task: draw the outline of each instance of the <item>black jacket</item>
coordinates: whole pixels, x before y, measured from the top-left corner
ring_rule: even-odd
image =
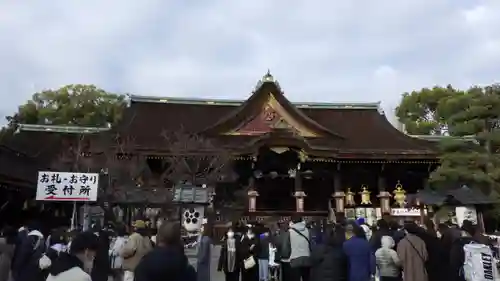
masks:
[[[91,273],[92,281],[108,281],[108,276],[111,272],[109,258],[109,246],[110,242],[108,232],[103,230],[98,232],[99,242],[99,247],[94,260],[92,272]]]
[[[271,240],[270,235],[261,235],[257,242],[256,258],[259,259],[269,260],[269,244]]]
[[[22,240],[20,247],[13,265],[13,276],[16,281],[43,281],[45,276],[44,272],[39,268],[39,260],[42,256],[45,251],[45,242],[43,237],[35,235],[29,235]]]
[[[143,257],[137,266],[134,272],[134,281],[196,281],[197,277],[196,272],[193,267],[189,264],[188,259],[181,248],[167,247],[157,247]]]
[[[347,260],[341,247],[336,247],[329,245],[322,244],[318,244],[313,247],[311,257],[311,261],[312,265],[310,273],[310,280],[319,281],[343,281],[347,279],[347,270],[346,272],[347,264]]]
[[[466,281],[461,273],[464,262],[465,256],[464,249],[463,249],[465,245],[470,243],[475,240],[471,237],[462,237],[455,240],[452,244],[450,254],[449,272],[447,280],[452,281]]]

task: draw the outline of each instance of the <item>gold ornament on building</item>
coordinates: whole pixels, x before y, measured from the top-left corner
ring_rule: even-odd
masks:
[[[350,188],[347,188],[347,191],[345,197],[346,206],[352,206],[356,205],[354,197],[355,194],[352,192]]]
[[[368,191],[368,187],[366,185],[362,185],[362,191],[360,192],[361,198],[361,205],[368,205],[372,204],[370,198],[371,191]]]
[[[393,197],[397,204],[402,208],[405,206],[406,202],[406,192],[403,188],[402,183],[401,185],[400,181],[397,181],[394,192],[393,191],[394,195]]]

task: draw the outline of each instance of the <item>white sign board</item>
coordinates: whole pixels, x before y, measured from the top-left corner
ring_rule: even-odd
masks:
[[[99,174],[95,173],[80,173],[62,172],[40,171],[38,174],[36,200],[41,201],[76,201],[89,202],[97,200],[98,188]]]
[[[420,209],[418,208],[391,208],[391,215],[394,216],[405,216],[409,217],[416,216],[420,216]]]
[[[478,220],[477,216],[477,212],[474,206],[463,206],[459,207],[456,207],[455,211],[456,215],[457,222],[459,226],[462,226],[463,221],[466,220],[472,221],[473,223],[477,224]]]

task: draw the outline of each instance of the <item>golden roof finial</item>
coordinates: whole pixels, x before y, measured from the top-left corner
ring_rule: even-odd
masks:
[[[262,81],[265,82],[274,82],[274,77],[272,75],[270,71],[270,69],[268,69],[266,74],[263,76]]]

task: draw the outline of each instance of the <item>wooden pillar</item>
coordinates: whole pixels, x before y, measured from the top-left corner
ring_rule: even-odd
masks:
[[[252,176],[249,181],[249,183],[248,194],[247,192],[249,202],[248,203],[248,211],[251,212],[255,212],[256,210],[256,202],[257,198],[259,195],[255,188],[255,180]]]
[[[294,181],[294,192],[293,196],[295,197],[296,203],[296,212],[300,213],[304,212],[304,199],[306,196],[305,192],[303,190],[302,181],[302,177],[300,171],[300,164],[296,167],[296,171]]]
[[[377,185],[377,186],[379,193],[377,197],[379,198],[380,202],[380,206],[382,215],[390,214],[391,212],[390,201],[391,195],[387,190],[387,182],[385,177],[383,174],[384,167],[383,165],[381,173],[378,178]]]
[[[342,187],[342,179],[340,169],[340,164],[338,164],[334,173],[334,177],[333,184],[334,190],[333,197],[335,201],[335,211],[334,218],[337,223],[342,223],[343,220],[345,220],[345,193]]]

